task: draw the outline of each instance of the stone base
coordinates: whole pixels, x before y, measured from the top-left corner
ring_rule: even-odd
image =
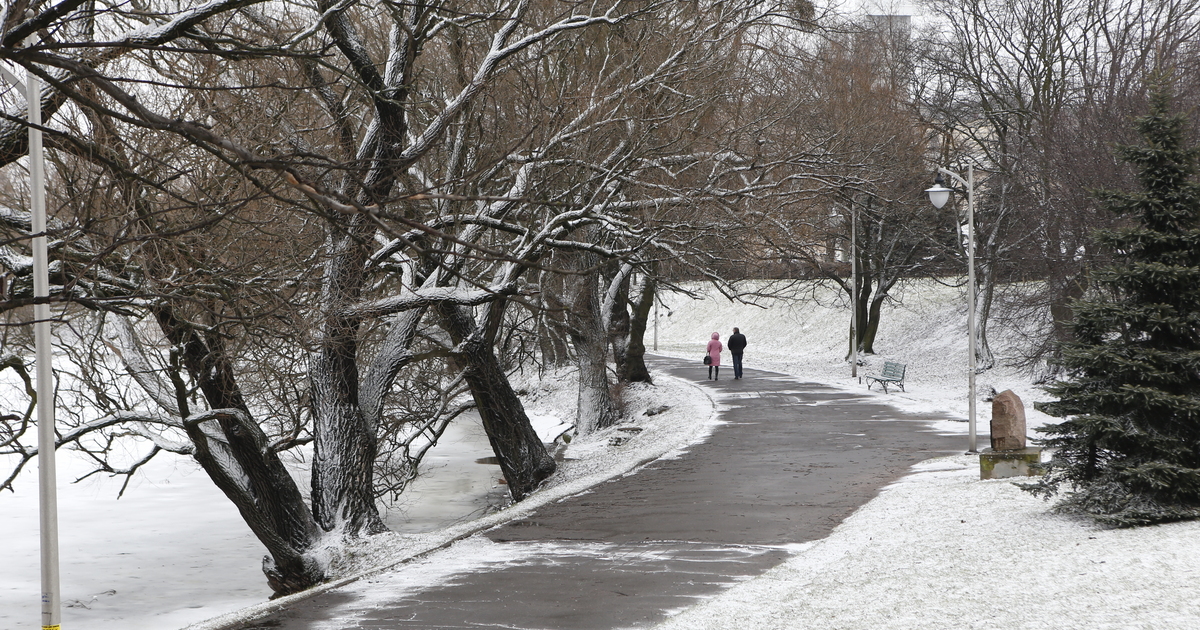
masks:
[[[1004,451],[997,451],[989,448],[983,450],[980,454],[980,479],[997,479],[1024,476],[1036,476],[1042,474],[1043,470],[1040,464],[1042,448],[1030,447],[1024,449]]]

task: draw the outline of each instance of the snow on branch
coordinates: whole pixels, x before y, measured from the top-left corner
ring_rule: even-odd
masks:
[[[175,416],[179,416],[181,412],[178,402],[178,393],[164,383],[159,377],[160,370],[153,367],[132,326],[128,319],[124,317],[106,318],[105,327],[108,333],[103,341],[122,361],[130,375],[154,402],[165,411]]]
[[[394,318],[391,323],[387,334],[362,381],[359,405],[364,417],[368,422],[377,427],[380,421],[385,397],[400,370],[413,359],[411,344],[416,335],[420,321],[424,313],[424,309],[411,309]]]
[[[505,23],[493,37],[491,48],[479,65],[474,75],[468,82],[433,119],[425,129],[400,156],[400,163],[413,163],[426,153],[441,137],[446,128],[451,124],[474,97],[493,77],[502,61],[528,47],[562,32],[602,24],[616,24],[626,18],[616,13],[619,2],[612,5],[604,15],[592,16],[573,16],[525,36],[515,42],[509,41],[517,27],[523,23],[529,0],[521,0]]]
[[[121,52],[133,48],[144,48],[158,46],[184,36],[193,28],[212,17],[245,7],[263,3],[268,0],[214,0],[196,7],[182,11],[173,18],[162,24],[148,26],[132,30],[107,43],[113,47],[101,57],[110,58]]]
[[[251,479],[238,461],[228,441],[218,427],[212,426],[221,421],[234,423],[239,431],[243,432],[254,440],[262,453],[268,452],[268,443],[261,429],[245,411],[233,408],[209,410],[194,414],[183,421],[184,427],[195,446],[195,456],[219,487],[226,491],[235,490],[245,497],[254,497]]]
[[[179,420],[147,415],[130,411],[123,411],[107,415],[76,427],[58,437],[55,442],[55,450],[67,444],[78,444],[82,438],[107,428],[128,423],[138,423],[150,425],[158,425],[174,428],[180,428]],[[12,455],[17,457],[17,461],[7,477],[0,484],[0,489],[12,489],[12,484],[24,466],[38,454],[39,450],[37,446],[26,446],[17,442],[11,442],[0,448],[0,456]],[[162,450],[156,443],[154,451]],[[109,472],[121,472],[114,469],[108,468]]]
[[[610,283],[606,291],[601,309],[602,325],[604,330],[609,330],[611,325],[611,316],[615,305],[620,295],[620,290],[622,285],[634,269],[634,265],[629,262],[624,262],[621,267]]]
[[[65,0],[53,5],[3,33],[3,37],[0,41],[0,47],[10,48],[22,42],[31,35],[35,34],[39,30],[47,27],[56,20],[68,14],[87,2],[89,0]],[[6,12],[5,19],[6,24],[12,18],[18,16],[12,16]],[[15,3],[9,5],[10,9],[20,6]]]
[[[443,304],[452,304],[462,306],[474,306],[486,303],[507,295],[513,295],[515,291],[508,289],[493,290],[483,289],[471,289],[455,287],[429,287],[406,292],[400,295],[357,304],[348,309],[347,316],[368,317],[379,317],[413,309]]]

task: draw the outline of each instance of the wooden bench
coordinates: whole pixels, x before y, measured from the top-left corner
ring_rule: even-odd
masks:
[[[869,390],[873,382],[881,385],[887,394],[889,384],[894,384],[899,386],[902,392],[904,389],[904,380],[906,369],[906,364],[887,361],[884,365],[882,372],[878,375],[867,375],[865,376]]]

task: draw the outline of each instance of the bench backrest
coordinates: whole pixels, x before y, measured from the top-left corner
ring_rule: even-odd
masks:
[[[885,378],[900,380],[904,378],[906,368],[906,364],[890,362],[885,362],[881,375]]]

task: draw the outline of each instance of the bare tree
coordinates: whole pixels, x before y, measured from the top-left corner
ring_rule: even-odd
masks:
[[[580,6],[536,1],[282,4],[259,8],[253,1],[234,0],[181,9],[173,4],[105,7],[101,12],[74,2],[33,6],[32,18],[6,17],[0,59],[26,67],[49,83],[47,135],[56,161],[53,301],[75,329],[79,389],[103,401],[59,440],[95,454],[98,470],[128,474],[164,450],[194,457],[230,499],[270,553],[263,566],[276,593],[294,592],[325,579],[317,545],[383,530],[376,502],[381,489],[400,490],[424,449],[465,407],[477,408],[515,500],[528,496],[554,469],[495,353],[513,303],[534,296],[528,273],[558,274],[554,260],[649,262],[667,257],[694,261],[700,222],[679,221],[693,205],[726,206],[756,189],[753,184],[728,185],[745,162],[689,143],[688,122],[702,117],[712,92],[694,100],[686,91],[717,71],[706,67],[750,30],[771,28],[781,8],[765,2],[700,5],[671,2]],[[29,306],[28,213],[5,210],[1,263],[13,280],[0,311]],[[291,480],[280,454],[303,444],[314,449],[308,496]],[[16,412],[3,448],[27,461],[37,453],[24,442],[28,413]],[[24,150],[14,113],[0,131],[0,157],[10,165]],[[109,445],[127,438],[145,446],[144,455],[130,465],[113,465]],[[381,443],[407,452],[380,484]],[[419,383],[423,399],[397,394],[397,383]],[[36,45],[19,45],[36,32]]]
[[[368,247],[386,211],[381,208],[407,170],[433,149],[506,60],[540,42],[573,29],[616,22],[625,17],[614,9],[594,16],[548,15],[545,27],[528,27],[529,3],[496,6],[490,13],[448,11],[441,5],[414,5],[396,13],[377,6],[393,25],[386,43],[387,71],[379,75],[349,7],[320,7],[324,15],[264,17],[231,3],[223,8],[228,20],[203,21],[215,13],[196,14],[183,29],[165,13],[162,27],[114,37],[112,41],[53,41],[28,49],[7,48],[5,56],[42,74],[60,97],[91,117],[94,133],[105,126],[115,130],[90,149],[83,133],[56,132],[61,146],[82,147],[77,153],[114,168],[114,178],[141,185],[131,159],[120,160],[118,136],[175,137],[186,143],[171,150],[209,168],[222,163],[258,197],[273,198],[307,227],[304,213],[325,218],[324,277],[305,295],[322,314],[316,328],[309,376],[315,458],[311,514],[253,415],[239,379],[227,328],[231,309],[241,306],[245,294],[207,296],[200,310],[184,308],[199,291],[163,293],[144,281],[175,282],[179,271],[223,276],[230,270],[224,261],[180,261],[141,249],[124,262],[103,248],[85,248],[76,255],[105,277],[124,263],[127,271],[100,287],[84,274],[63,275],[58,298],[84,303],[110,291],[123,298],[104,306],[110,310],[136,308],[157,323],[163,344],[177,351],[174,400],[155,396],[166,389],[146,381],[147,393],[178,419],[159,422],[185,431],[192,445],[178,449],[197,458],[272,552],[267,572],[277,592],[291,592],[321,580],[324,571],[308,553],[325,531],[353,535],[382,530],[374,499],[373,469],[377,454],[378,396],[389,390],[419,317],[393,316],[431,303],[450,309],[493,299],[502,293],[481,290],[469,295],[428,286],[435,297],[408,289],[404,308],[378,309],[360,304],[368,278],[364,271],[378,263]],[[431,117],[419,116],[420,102],[411,98],[418,50],[437,34],[466,27],[487,31],[475,70]],[[365,314],[390,318],[392,328],[367,374],[359,375],[358,335]],[[511,485],[517,499],[548,471],[543,447],[541,456],[523,451],[527,445],[493,441],[519,467],[530,457],[539,462],[529,480]],[[152,199],[143,198],[129,210],[144,239],[162,240],[164,228],[148,219],[163,215]],[[354,79],[339,97],[319,66],[321,49],[304,46],[320,31],[341,62],[326,67],[334,76]],[[137,326],[123,325],[129,372],[139,373]],[[317,107],[306,107],[307,122],[283,116],[296,94],[310,94]],[[33,19],[41,23],[88,18],[56,7]],[[217,83],[216,75],[233,79],[219,90],[199,97],[190,86]],[[261,116],[244,119],[221,119],[230,109],[257,107]],[[358,101],[371,108],[363,129],[346,105]],[[205,404],[195,412],[181,403],[187,390],[201,392]],[[118,415],[82,428],[91,432],[130,419]],[[105,27],[120,26],[128,16],[114,11],[100,19]],[[247,56],[226,55],[217,40],[235,50],[263,49]],[[499,419],[532,431],[524,414]],[[173,239],[165,249],[179,257],[188,246]],[[260,88],[264,71],[276,74],[276,83]],[[186,46],[159,47],[186,34]],[[481,352],[467,348],[460,356],[479,357]],[[174,112],[201,114],[189,121]],[[117,54],[124,48],[134,48],[138,54]],[[197,210],[212,209],[188,199]]]
[[[872,354],[884,304],[900,281],[933,274],[942,263],[958,229],[948,229],[943,216],[920,198],[924,172],[923,155],[927,134],[911,107],[912,67],[909,25],[906,19],[875,17],[849,24],[846,32],[831,34],[817,50],[812,67],[802,75],[805,89],[817,98],[810,108],[816,119],[811,123],[839,141],[829,145],[839,162],[828,173],[839,185],[834,193],[821,198],[811,209],[818,242],[828,243],[824,248],[798,249],[798,253],[817,275],[833,281],[857,304],[857,328],[851,341],[860,353]]]
[[[921,55],[919,102],[930,123],[942,131],[939,163],[976,166],[979,290],[976,300],[980,365],[992,365],[985,333],[1000,282],[1024,279],[1046,280],[1042,291],[1016,299],[1023,319],[1049,310],[1055,335],[1065,335],[1070,301],[1088,289],[1087,269],[1094,265],[1095,250],[1089,236],[1092,229],[1111,223],[1112,217],[1099,212],[1085,192],[1121,176],[1108,147],[1129,126],[1123,122],[1144,102],[1142,79],[1151,69],[1194,66],[1198,6],[1189,0],[1162,3],[1137,0],[1079,0],[1065,3],[930,2],[926,4],[938,20]],[[1050,346],[1034,341],[1030,356],[1036,364]]]

